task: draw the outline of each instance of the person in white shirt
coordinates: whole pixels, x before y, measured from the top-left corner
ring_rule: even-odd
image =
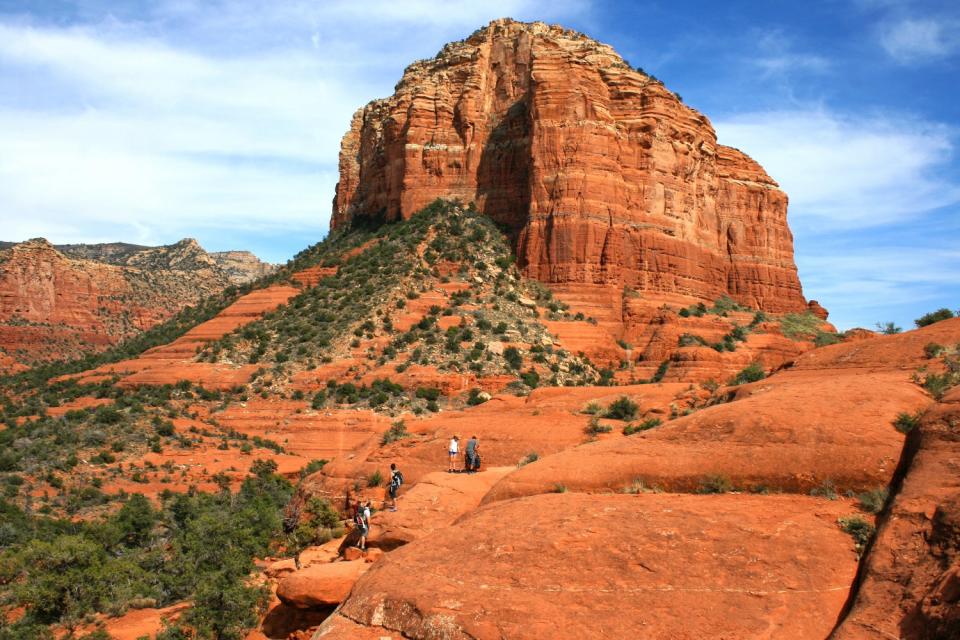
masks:
[[[457,461],[459,450],[459,437],[455,434],[450,442],[448,451],[449,455],[449,459],[448,472],[457,472]]]

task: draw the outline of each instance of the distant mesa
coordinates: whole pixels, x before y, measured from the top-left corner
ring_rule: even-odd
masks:
[[[248,251],[206,252],[194,239],[188,238],[170,245],[154,247],[123,243],[53,245],[44,238],[35,238],[21,243],[0,242],[0,352],[5,353],[5,360],[27,364],[72,357],[106,348],[162,322],[186,306],[233,285],[244,284],[273,273],[277,266],[262,262]]]

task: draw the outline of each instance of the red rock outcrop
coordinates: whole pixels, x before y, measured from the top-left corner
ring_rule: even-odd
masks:
[[[65,245],[62,252],[42,238],[13,245],[0,252],[0,350],[21,363],[76,357],[84,352],[101,350],[167,319],[185,306],[218,292],[231,284],[247,281],[273,269],[245,252],[228,252],[218,257],[207,253],[193,240],[185,240],[173,245],[152,248],[118,243],[106,245]]]
[[[913,412],[929,404],[929,398],[900,373],[867,376],[846,374],[828,375],[787,371],[740,391],[741,399],[707,408],[630,437],[619,436],[572,448],[532,463],[501,480],[485,498],[486,502],[551,491],[559,484],[572,491],[598,492],[627,490],[635,483],[670,491],[698,491],[707,478],[722,477],[739,489],[806,493],[821,487],[830,487],[838,492],[863,491],[887,485],[893,477],[903,445],[903,436],[891,424],[900,412]]]
[[[446,45],[435,58],[410,64],[391,98],[374,101],[357,112],[341,144],[339,181],[330,226],[341,227],[358,217],[406,218],[437,197],[474,201],[481,211],[514,229],[520,263],[527,275],[551,283],[610,283],[712,301],[724,293],[752,307],[775,312],[807,310],[793,258],[792,236],[786,222],[787,196],[757,163],[738,150],[720,145],[708,120],[653,78],[629,66],[614,50],[579,33],[554,26],[501,19],[477,31],[467,39]]]
[[[882,522],[877,537],[865,560],[864,577],[850,612],[833,636],[837,640],[878,640],[895,637],[910,640],[960,637],[960,390],[955,390],[926,412],[917,431],[909,436],[914,454],[901,490],[894,498],[888,515]]]
[[[757,638],[804,639],[826,637],[846,599],[858,563],[851,539],[836,526],[836,518],[848,512],[848,505],[802,496],[719,496],[551,494],[506,502],[471,513],[454,525],[385,555],[357,582],[348,598],[314,635],[317,640],[368,638],[446,638],[453,639],[522,638]]]

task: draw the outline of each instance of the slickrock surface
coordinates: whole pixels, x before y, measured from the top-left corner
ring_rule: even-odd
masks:
[[[402,508],[397,511],[381,511],[373,518],[367,544],[388,550],[401,546],[451,524],[459,517],[477,508],[482,498],[496,482],[516,467],[496,467],[477,473],[451,473],[440,471],[426,475],[404,495]]]
[[[525,467],[501,481],[484,500],[489,501],[551,491],[558,483],[574,491],[620,491],[639,480],[649,487],[678,491],[697,491],[708,476],[723,476],[737,488],[805,493],[829,483],[837,491],[863,491],[888,484],[897,466],[904,439],[892,424],[899,412],[912,412],[929,404],[929,397],[900,372],[869,376],[849,374],[830,375],[826,372],[785,372],[741,390],[742,400],[713,406],[638,434],[587,444],[547,457]]]
[[[321,471],[306,480],[306,492],[322,494],[340,504],[345,497],[354,493],[353,486],[379,471],[383,478],[389,478],[389,463],[396,462],[404,475],[406,483],[402,496],[429,473],[447,468],[447,446],[452,435],[459,435],[463,447],[471,436],[478,435],[483,467],[515,466],[531,453],[541,456],[559,452],[585,442],[588,438],[584,430],[591,417],[580,412],[591,400],[606,405],[625,393],[644,403],[645,409],[663,415],[669,412],[669,404],[690,402],[689,385],[673,383],[627,387],[544,388],[535,390],[526,398],[502,395],[476,407],[454,412],[444,412],[424,420],[406,419],[406,427],[412,436],[381,447],[381,434],[369,435],[364,442],[327,464]],[[372,497],[382,499],[384,489],[378,489]]]
[[[836,519],[850,509],[848,504],[795,496],[553,495],[519,499],[479,510],[453,526],[387,554],[360,579],[343,605],[318,631],[314,639],[381,637],[471,639],[504,638],[750,638],[807,639],[827,636],[843,606],[857,566],[851,539],[836,526]],[[357,632],[357,625],[379,632],[368,636]]]
[[[85,352],[101,350],[162,322],[184,307],[234,284],[246,282],[271,272],[275,267],[261,262],[248,252],[229,252],[223,255],[208,254],[193,240],[188,239],[172,245],[152,248],[118,243],[107,245],[67,245],[59,249],[42,238],[13,245],[0,252],[0,348],[10,357],[22,363],[73,357]]]
[[[628,66],[614,50],[579,33],[559,27],[501,19],[460,41],[446,45],[436,57],[409,65],[391,97],[372,102],[357,112],[341,144],[339,181],[330,226],[341,228],[357,217],[382,215],[389,220],[408,217],[437,197],[475,201],[480,210],[517,231],[517,253],[526,274],[547,282],[629,285],[643,291],[677,293],[711,301],[725,293],[753,307],[776,312],[806,310],[793,258],[792,236],[786,222],[787,196],[756,162],[738,150],[718,144],[710,121],[653,78]]]
[[[865,560],[864,577],[851,611],[833,637],[839,640],[879,640],[887,638],[919,639],[960,637],[960,390],[955,390],[925,413],[917,432],[911,434],[911,447],[915,454],[901,490],[894,499],[889,514],[881,523],[877,538]]]

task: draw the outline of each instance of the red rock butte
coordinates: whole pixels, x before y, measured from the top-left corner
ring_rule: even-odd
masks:
[[[653,77],[631,67],[610,47],[563,27],[499,19],[462,41],[447,44],[435,58],[410,64],[391,97],[369,103],[355,114],[340,151],[340,178],[334,200],[331,228],[340,228],[363,216],[390,221],[407,218],[437,197],[475,203],[481,211],[513,230],[519,263],[526,275],[552,284],[628,286],[644,292],[714,300],[725,294],[746,305],[774,313],[802,311],[807,308],[793,257],[793,240],[786,221],[788,197],[761,166],[742,152],[719,144],[710,121]]]

